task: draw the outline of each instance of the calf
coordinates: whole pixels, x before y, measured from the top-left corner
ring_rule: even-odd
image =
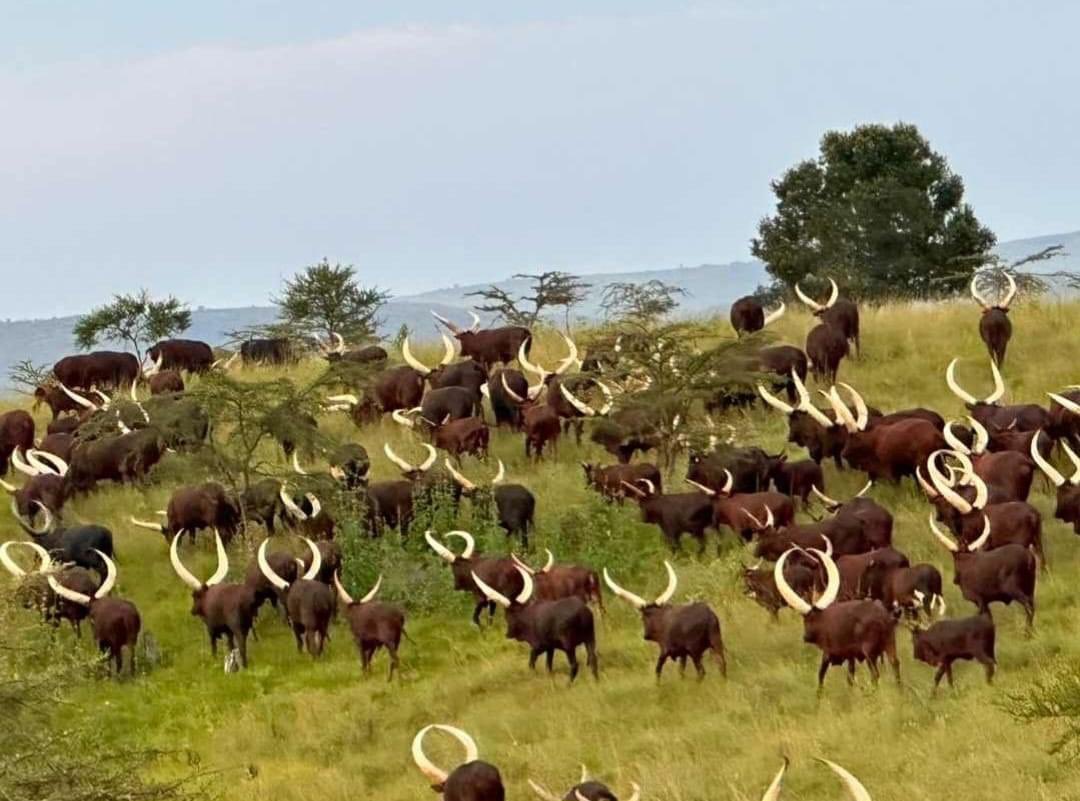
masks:
[[[106,553],[98,551],[97,555],[104,564],[106,572],[105,579],[93,595],[82,594],[59,583],[56,577],[49,575],[48,584],[57,596],[86,607],[93,627],[94,636],[101,651],[109,653],[118,676],[123,668],[123,652],[126,647],[129,652],[129,671],[132,676],[135,671],[135,649],[141,628],[141,619],[137,609],[131,602],[107,597],[115,585],[117,575],[116,566]]]
[[[327,632],[334,610],[334,596],[328,585],[316,580],[321,566],[321,553],[313,541],[305,538],[312,555],[312,562],[304,575],[291,583],[273,571],[265,555],[270,541],[267,537],[260,546],[258,552],[258,564],[263,575],[283,594],[288,618],[296,640],[298,651],[302,652],[305,647],[312,657],[321,656],[327,637]]]
[[[237,650],[241,667],[247,668],[247,638],[253,627],[258,608],[254,589],[247,583],[223,583],[230,567],[221,535],[215,530],[214,534],[217,554],[218,566],[214,574],[203,583],[182,565],[177,548],[184,531],[177,532],[170,546],[170,562],[178,577],[191,588],[193,604],[190,614],[203,620],[210,640],[212,655],[217,658],[217,641],[222,636],[226,637],[230,652]]]
[[[936,694],[942,678],[947,676],[949,687],[953,686],[952,663],[957,660],[977,660],[985,669],[987,684],[992,684],[996,666],[995,648],[996,632],[994,621],[987,611],[964,619],[939,621],[928,629],[913,628],[913,640],[914,658],[936,668],[933,693]]]
[[[392,680],[394,671],[399,668],[398,650],[405,626],[405,613],[399,606],[374,601],[383,581],[381,574],[372,589],[357,602],[351,597],[340,582],[339,574],[335,572],[332,578],[340,600],[345,608],[344,612],[361,658],[362,670],[365,674],[369,672],[373,657],[379,648],[385,648],[389,654],[390,662],[388,681]]]
[[[692,660],[700,681],[706,674],[701,660],[705,652],[712,650],[722,675],[726,677],[727,670],[726,657],[718,618],[709,606],[700,602],[681,605],[668,605],[677,587],[677,577],[671,563],[664,561],[669,580],[667,588],[651,603],[617,585],[604,568],[604,580],[615,595],[626,601],[640,611],[644,626],[644,639],[658,644],[660,651],[655,670],[657,681],[661,678],[664,665],[668,659],[678,660],[681,672],[685,672],[687,658]]]
[[[836,601],[840,588],[839,570],[829,555],[817,549],[811,549],[824,566],[828,578],[824,594],[811,604],[798,595],[787,583],[784,574],[784,564],[793,550],[785,552],[777,562],[773,573],[778,590],[786,603],[802,615],[804,622],[804,642],[815,644],[823,652],[818,674],[818,693],[822,691],[825,677],[830,666],[848,663],[848,683],[853,684],[856,663],[865,661],[875,685],[880,675],[878,665],[883,656],[889,660],[898,683],[901,679],[895,640],[895,619],[879,602],[871,600]]]
[[[593,614],[584,601],[576,597],[569,597],[551,601],[533,600],[534,583],[531,574],[520,565],[515,565],[524,584],[520,594],[511,599],[492,589],[476,574],[472,573],[473,582],[489,600],[503,607],[506,611],[507,629],[506,638],[526,643],[530,648],[529,668],[534,670],[537,658],[544,653],[548,672],[552,671],[554,652],[559,649],[565,653],[570,667],[570,683],[574,681],[579,671],[577,648],[584,645],[587,665],[598,680],[598,671]]]
[[[472,594],[476,602],[472,618],[475,625],[480,626],[480,616],[486,606],[489,612],[489,620],[493,620],[496,606],[475,583],[473,576],[478,574],[487,585],[505,597],[519,596],[525,586],[515,562],[509,558],[474,556],[475,540],[467,531],[450,531],[445,537],[457,537],[465,543],[463,551],[458,555],[434,538],[433,532],[427,531],[424,538],[433,551],[450,564],[454,579],[454,589]]]
[[[421,729],[414,738],[412,745],[413,760],[421,772],[431,783],[432,790],[441,794],[443,801],[505,801],[505,791],[499,771],[493,765],[479,760],[477,746],[471,737],[462,730],[442,724],[433,724]],[[465,761],[449,773],[437,767],[425,756],[422,745],[424,738],[434,728],[452,735],[465,747]]]

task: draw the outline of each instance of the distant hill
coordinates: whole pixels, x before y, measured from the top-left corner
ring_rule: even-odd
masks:
[[[586,274],[580,277],[592,286],[588,299],[573,312],[580,319],[596,319],[600,313],[599,303],[602,287],[615,282],[640,282],[659,280],[685,290],[679,310],[686,315],[701,316],[725,311],[733,300],[752,291],[768,279],[762,263],[750,260],[725,264],[619,273]],[[71,332],[75,316],[42,320],[0,322],[0,391],[7,390],[6,367],[24,358],[47,365],[74,350]],[[455,321],[468,322],[468,311],[477,300],[467,294],[487,287],[486,283],[434,290],[393,299],[386,306],[382,314],[384,322],[379,334],[389,338],[404,324],[414,331],[419,339],[433,339],[438,331],[428,311],[433,309]],[[193,311],[191,328],[184,335],[216,345],[225,341],[225,332],[262,325],[274,320],[275,310],[269,306],[228,309],[198,309]],[[1035,272],[1080,271],[1080,231],[1043,236],[1001,243],[997,251],[1011,262],[1056,243],[1064,246],[1066,256],[1029,266]],[[513,294],[524,294],[528,284],[522,280],[508,279],[494,283]]]

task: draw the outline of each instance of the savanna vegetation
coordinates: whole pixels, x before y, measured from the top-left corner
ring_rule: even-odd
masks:
[[[203,784],[181,786],[227,799],[410,801],[435,797],[409,759],[414,732],[431,721],[457,724],[476,737],[483,757],[500,767],[510,798],[531,798],[528,777],[560,792],[576,780],[581,762],[622,795],[634,780],[650,801],[758,800],[785,755],[795,761],[784,790],[788,800],[841,798],[836,778],[810,761],[825,755],[859,775],[877,801],[928,799],[998,801],[1080,798],[1080,772],[1051,748],[1070,728],[1050,718],[1075,709],[1080,640],[1076,634],[1080,539],[1053,518],[1053,497],[1040,478],[1032,499],[1042,513],[1051,571],[1039,577],[1035,633],[1026,638],[1020,609],[996,607],[999,669],[994,687],[986,686],[979,667],[960,663],[957,689],[930,697],[933,670],[911,659],[910,636],[900,630],[903,684],[872,687],[863,668],[853,689],[836,670],[819,699],[814,690],[819,651],[802,643],[802,621],[788,610],[776,622],[742,593],[740,571],[753,558],[730,534],[711,539],[706,558],[695,557],[692,545],[673,561],[680,579],[676,600],[705,599],[720,616],[728,655],[727,680],[712,666],[701,684],[670,666],[659,685],[654,679],[655,647],[643,641],[639,614],[605,592],[606,615],[598,615],[600,681],[584,674],[570,687],[561,656],[554,677],[528,671],[523,645],[506,640],[500,613],[493,627],[479,630],[470,622],[471,600],[452,591],[449,568],[425,546],[419,526],[405,537],[361,538],[351,507],[329,497],[347,555],[346,583],[355,596],[383,575],[382,598],[403,604],[408,615],[400,678],[387,683],[385,653],[365,678],[348,632],[339,620],[322,660],[297,653],[291,633],[268,606],[261,616],[248,670],[230,674],[210,654],[203,623],[190,615],[191,595],[170,568],[165,538],[127,523],[129,514],[151,519],[176,486],[216,477],[214,460],[175,455],[165,458],[144,486],[108,486],[71,502],[68,514],[114,530],[120,573],[116,596],[133,600],[142,612],[144,634],[135,678],[107,679],[104,672],[69,671],[68,661],[92,652],[88,636],[76,644],[66,627],[49,635],[22,609],[4,612],[4,647],[31,657],[4,663],[0,693],[28,671],[63,670],[63,692],[36,705],[55,734],[78,728],[71,748],[108,764],[115,754],[168,752],[170,758],[116,763],[159,787],[197,774]],[[520,435],[495,434],[491,454],[505,463],[509,480],[525,483],[538,497],[537,529],[525,558],[540,563],[547,547],[561,560],[608,568],[623,586],[651,598],[663,588],[665,548],[657,529],[641,524],[635,505],[607,505],[585,489],[579,461],[611,461],[596,445],[563,437],[557,458],[527,463]],[[986,352],[977,335],[978,310],[969,302],[863,308],[863,359],[844,363],[840,376],[881,409],[932,406],[951,418],[965,411],[944,385],[943,370],[953,356],[961,356],[960,380],[971,388],[990,386]],[[1079,304],[1028,300],[1011,311],[1015,331],[1007,367],[1008,399],[1045,403],[1045,393],[1077,381]],[[895,544],[917,562],[932,561],[944,574],[950,616],[973,612],[952,584],[952,562],[927,531],[927,504],[914,484],[875,486],[872,496],[896,514]],[[384,441],[410,459],[421,455],[415,436],[389,420],[359,430],[340,412],[319,415],[321,438],[362,442],[372,456],[374,479],[398,477],[398,470],[381,455]],[[466,501],[457,520],[442,507],[427,511],[435,529],[468,528],[484,551],[503,553],[511,546],[482,506]],[[733,425],[738,442],[783,449],[787,422],[774,411],[757,408],[716,422]],[[288,375],[300,386],[315,385],[326,364],[315,358],[290,367],[237,370],[239,382],[269,382]],[[777,341],[801,345],[815,319],[794,308],[767,332]],[[231,577],[241,578],[263,534],[257,527],[230,547]],[[287,476],[291,469],[271,437],[254,445],[261,471]],[[207,537],[182,550],[188,567],[203,578],[212,572],[214,555]],[[843,499],[863,485],[860,474],[825,469],[828,494]],[[533,360],[552,365],[565,354],[561,338],[544,330],[533,348]],[[432,737],[428,753],[445,764],[460,757],[454,746]],[[686,469],[685,455],[676,453],[667,486],[678,488]],[[2,516],[0,539],[24,539],[11,517]],[[492,465],[466,458],[466,475],[490,477]],[[732,336],[726,320],[703,321],[719,341]],[[303,461],[312,472],[326,469],[315,442]],[[0,797],[25,798],[8,790],[16,774],[1,767]],[[117,797],[140,798],[140,788],[118,786]],[[437,353],[416,348],[424,362],[436,363]],[[3,408],[30,405],[13,398]]]

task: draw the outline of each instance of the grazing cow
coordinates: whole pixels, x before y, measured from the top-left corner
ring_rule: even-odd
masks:
[[[624,484],[635,485],[643,481],[650,481],[658,492],[663,492],[662,478],[658,467],[652,463],[622,464],[603,466],[583,462],[582,465],[585,475],[587,486],[597,491],[604,499],[620,501],[627,497]]]
[[[825,486],[824,477],[820,464],[812,460],[803,460],[796,462],[788,462],[785,457],[773,467],[770,476],[777,490],[793,499],[798,498],[806,507],[814,487],[824,492]]]
[[[995,624],[989,612],[981,612],[975,616],[953,620],[943,620],[926,629],[912,628],[914,658],[936,668],[933,693],[936,694],[942,678],[946,676],[950,687],[953,687],[952,663],[958,660],[976,660],[985,668],[987,684],[992,684],[996,666],[995,646],[996,634]]]
[[[623,487],[637,498],[643,522],[658,526],[672,552],[680,551],[680,539],[682,534],[689,534],[699,541],[699,553],[705,553],[705,532],[713,523],[713,504],[710,496],[701,492],[666,494],[660,493],[649,479],[643,479],[635,484],[624,483]]]
[[[737,335],[758,332],[778,319],[784,314],[786,307],[782,300],[777,309],[767,315],[760,301],[755,296],[746,296],[738,299],[732,304],[730,311],[730,321]]]
[[[796,282],[795,289],[796,294],[812,311],[823,323],[836,329],[843,337],[845,341],[845,351],[847,341],[854,342],[856,354],[860,356],[860,321],[858,308],[855,303],[847,299],[840,299],[838,287],[833,279],[829,278],[831,289],[830,297],[824,304],[820,304],[806,296]]]
[[[479,575],[487,586],[505,597],[518,597],[524,588],[523,578],[512,558],[474,556],[475,541],[471,534],[465,531],[450,531],[444,536],[460,538],[466,545],[460,554],[456,554],[436,539],[431,531],[427,531],[424,538],[435,553],[449,563],[454,577],[454,589],[471,594],[477,602],[471,619],[479,627],[481,614],[486,606],[489,612],[489,621],[493,621],[496,606],[475,583],[473,576]]]
[[[312,657],[321,656],[327,637],[329,625],[335,609],[333,592],[328,585],[316,579],[321,567],[321,553],[318,547],[312,540],[304,538],[312,553],[312,561],[305,574],[291,583],[274,572],[266,557],[269,541],[267,537],[260,546],[258,552],[258,564],[263,575],[283,594],[287,616],[296,640],[298,651],[302,652],[305,648]]]
[[[843,421],[848,431],[848,437],[842,456],[853,468],[866,472],[871,480],[885,479],[896,481],[905,476],[915,476],[916,469],[925,463],[930,454],[945,447],[946,443],[942,432],[931,421],[918,417],[903,418],[891,424],[869,426],[869,410],[860,395],[852,388],[845,385],[851,394],[856,408],[857,416],[845,405],[834,386],[828,394],[838,419]]]
[[[946,425],[943,433],[946,441],[953,450],[970,458],[975,473],[990,486],[999,490],[1002,497],[1016,501],[1024,501],[1028,499],[1035,471],[1035,464],[1027,454],[1011,450],[987,453],[990,436],[986,429],[974,418],[969,418],[975,439],[969,448],[954,432],[952,422]],[[1037,441],[1037,433],[1029,437],[1029,447]]]
[[[960,387],[955,377],[955,369],[959,359],[953,358],[946,370],[946,382],[949,388],[965,405],[971,412],[971,416],[990,431],[1005,431],[1011,429],[1020,432],[1026,432],[1049,429],[1052,423],[1049,410],[1035,404],[1026,404],[1003,406],[997,403],[1005,394],[1005,386],[997,363],[991,359],[990,366],[995,386],[994,390],[981,401]]]
[[[605,611],[600,586],[599,575],[591,568],[575,565],[556,565],[553,554],[549,549],[545,549],[548,558],[543,568],[535,570],[515,555],[510,555],[518,566],[527,571],[535,580],[535,599],[545,601],[558,600],[563,598],[576,597],[587,603],[595,602],[600,610]]]
[[[336,571],[332,577],[340,600],[345,608],[344,613],[360,655],[363,673],[369,673],[373,657],[379,648],[385,648],[389,655],[390,663],[388,681],[392,680],[394,671],[399,668],[398,652],[405,625],[405,612],[398,606],[373,600],[381,587],[382,579],[381,574],[371,590],[358,601],[354,600],[344,588]]]
[[[722,527],[728,527],[741,536],[745,540],[749,540],[754,530],[776,526],[789,526],[794,520],[794,506],[790,498],[780,493],[769,491],[753,493],[742,493],[732,494],[733,476],[727,471],[727,480],[724,486],[717,491],[688,479],[686,481],[712,500],[713,508],[713,525],[718,531]]]
[[[52,375],[60,384],[73,389],[89,390],[93,388],[119,388],[130,384],[137,380],[141,372],[139,361],[133,354],[108,351],[97,351],[91,353],[64,357],[53,365]]]
[[[48,578],[49,585],[56,595],[69,601],[86,607],[93,627],[94,636],[101,651],[108,652],[115,665],[116,673],[120,674],[123,668],[123,651],[126,647],[129,652],[129,671],[132,676],[135,671],[135,649],[141,628],[141,619],[138,611],[132,602],[107,597],[115,585],[117,575],[116,566],[106,553],[98,551],[97,555],[104,564],[106,573],[103,582],[93,595],[87,595],[64,586],[52,574]]]
[[[347,348],[344,338],[339,334],[333,331],[332,336],[336,341],[334,345],[318,343],[319,350],[330,364],[345,363],[355,365],[367,365],[383,363],[388,359],[389,355],[385,349],[377,345],[371,345],[354,348]]]
[[[469,358],[483,366],[488,372],[496,363],[510,364],[523,348],[527,356],[531,348],[532,336],[528,328],[517,326],[510,326],[479,330],[479,317],[472,312],[473,326],[467,330],[458,327],[442,316],[432,312],[433,316],[450,330],[458,341],[462,357]]]
[[[21,581],[15,595],[16,600],[23,602],[24,607],[38,609],[46,621],[54,626],[67,619],[77,636],[81,638],[81,623],[88,615],[88,608],[58,596],[52,591],[47,582],[48,576],[55,575],[63,586],[86,595],[92,595],[100,588],[101,580],[83,567],[63,567],[57,570],[48,552],[35,542],[9,541],[0,546],[0,562],[11,575]],[[29,575],[8,554],[9,548],[20,545],[33,550],[40,561],[37,572]]]
[[[804,617],[804,642],[813,644],[821,650],[822,657],[818,673],[818,693],[822,691],[826,674],[830,666],[848,663],[848,683],[853,685],[856,662],[866,662],[875,685],[880,675],[878,664],[883,656],[887,658],[899,684],[900,670],[895,639],[896,620],[879,602],[871,600],[836,601],[840,588],[840,576],[838,568],[829,555],[817,549],[810,549],[826,569],[827,579],[825,592],[812,604],[803,599],[786,583],[783,566],[793,549],[781,556],[774,567],[774,579],[778,590],[786,603]]]
[[[783,453],[773,456],[758,447],[731,448],[723,447],[706,455],[691,453],[686,477],[697,484],[719,491],[727,484],[729,474],[732,479],[730,491],[740,493],[750,493],[768,490],[772,472],[784,457]]]
[[[826,323],[820,323],[811,330],[807,336],[805,350],[812,373],[818,381],[831,384],[835,383],[841,361],[848,355],[848,342],[840,330]]]
[[[425,422],[432,426],[441,425],[453,420],[469,418],[480,411],[480,393],[463,387],[450,386],[432,390],[425,394],[417,410]]]
[[[432,441],[436,448],[443,450],[455,457],[466,455],[473,455],[483,459],[487,457],[491,432],[481,417],[467,417],[431,425]],[[394,419],[400,422],[407,419],[402,416],[400,412],[394,412]]]
[[[178,577],[191,588],[193,604],[191,614],[202,619],[205,624],[210,640],[212,655],[217,658],[217,641],[222,636],[226,637],[231,654],[234,649],[238,652],[240,667],[247,668],[247,638],[253,627],[259,606],[252,586],[247,583],[223,583],[230,567],[222,538],[218,532],[214,532],[218,565],[213,575],[204,582],[195,577],[181,562],[178,551],[179,542],[183,534],[182,530],[175,534],[170,545],[170,562]]]
[[[440,724],[431,724],[420,730],[412,742],[412,757],[419,770],[431,783],[431,789],[442,795],[443,801],[505,801],[505,791],[498,769],[490,764],[479,760],[477,745],[468,734],[454,727]],[[437,767],[425,755],[422,746],[424,738],[433,729],[441,730],[456,738],[465,748],[465,759],[459,766],[449,773]]]
[[[241,518],[240,504],[222,485],[215,482],[207,482],[197,485],[181,487],[174,491],[169,501],[166,512],[165,524],[140,520],[132,516],[128,519],[134,525],[162,533],[167,540],[182,531],[187,531],[193,541],[198,530],[212,529],[223,534],[227,543],[236,535]],[[283,485],[279,491],[284,496],[285,490]]]
[[[864,537],[873,548],[887,547],[891,544],[894,521],[891,513],[871,499],[863,496],[872,488],[873,482],[869,481],[852,499],[844,502],[838,501],[824,494],[815,487],[812,492],[824,506],[835,518],[850,517],[859,521],[862,526]]]
[[[396,410],[404,410],[416,408],[423,398],[425,382],[424,376],[409,366],[401,365],[381,371],[375,378],[373,386],[373,393],[377,407],[383,413],[390,413]]]
[[[883,591],[880,599],[888,609],[900,609],[915,616],[921,611],[929,615],[935,612],[942,617],[947,609],[943,596],[943,579],[937,568],[932,565],[923,563],[914,566],[897,568],[886,573],[883,582]]]
[[[884,586],[888,577],[892,572],[909,566],[908,556],[890,547],[864,552],[839,555],[835,560],[841,577],[841,586],[837,600],[855,600],[867,598],[884,602]],[[892,608],[890,604],[885,604],[887,608]]]
[[[446,459],[444,463],[449,474],[461,488],[463,494],[476,498],[488,495],[494,500],[499,524],[506,532],[507,536],[520,535],[524,547],[528,547],[528,536],[535,524],[536,498],[529,489],[519,484],[504,484],[505,468],[501,460],[497,462],[498,466],[497,471],[486,491],[483,490],[454,468],[450,460]]]
[[[980,336],[987,348],[990,356],[999,366],[1004,364],[1006,352],[1012,333],[1012,326],[1008,316],[1009,305],[1016,293],[1017,287],[1014,278],[1007,272],[1003,274],[1009,285],[1006,295],[996,303],[991,303],[979,293],[977,287],[978,275],[973,275],[970,288],[973,297],[983,310],[979,326]]]
[[[47,508],[41,507],[45,517],[45,522],[41,528],[34,528],[22,517],[15,513],[16,520],[26,533],[30,535],[35,543],[45,549],[54,560],[97,571],[102,576],[105,572],[105,565],[98,555],[101,551],[111,557],[115,556],[111,531],[107,528],[97,525],[80,525],[69,528],[59,528],[56,519]]]
[[[183,339],[169,339],[157,342],[148,349],[147,356],[154,363],[157,370],[186,371],[193,373],[204,373],[210,370],[214,362],[213,349],[206,342]]]
[[[773,619],[777,621],[779,611],[787,606],[776,588],[772,567],[743,567],[744,593],[758,604],[768,611]],[[806,601],[812,601],[816,593],[823,589],[818,567],[800,553],[796,553],[796,557],[804,557],[787,561],[784,570],[785,579],[795,592]]]
[[[412,522],[414,510],[414,498],[418,492],[432,488],[438,484],[438,479],[429,475],[428,471],[435,464],[437,453],[434,447],[426,443],[422,445],[429,453],[423,463],[413,464],[403,459],[386,443],[383,448],[385,456],[403,472],[403,479],[374,482],[363,489],[362,496],[365,503],[365,518],[369,533],[375,534],[383,528],[400,528],[404,532]]]
[[[254,338],[241,343],[240,351],[241,359],[245,365],[261,364],[266,365],[283,365],[296,360],[290,340],[286,338]]]
[[[31,416],[25,410],[13,410],[0,415],[0,475],[6,475],[9,460],[17,448],[27,452],[34,447],[35,424]]]
[[[763,348],[758,352],[757,360],[759,372],[777,375],[777,383],[785,389],[789,403],[794,403],[797,398],[795,384],[790,377],[794,373],[801,381],[805,382],[809,367],[806,354],[796,346],[782,345]]]
[[[954,562],[954,583],[959,587],[964,598],[972,603],[983,613],[989,613],[990,603],[999,602],[1008,605],[1016,601],[1024,608],[1028,631],[1032,628],[1035,611],[1036,566],[1034,557],[1030,550],[1020,545],[1010,544],[988,551],[981,550],[990,539],[991,531],[990,521],[986,517],[982,536],[966,546],[965,550],[938,528],[931,513],[929,520],[932,532],[947,550],[952,553]]]
[[[47,383],[35,387],[33,410],[37,410],[42,403],[50,408],[53,422],[66,412],[80,413],[82,407],[56,384],[52,383]]]
[[[91,491],[99,481],[130,482],[144,478],[165,453],[166,445],[161,433],[157,428],[148,427],[79,444],[73,449],[67,479],[70,494]]]
[[[722,675],[726,677],[727,671],[726,656],[718,617],[708,605],[700,602],[678,605],[668,605],[677,587],[677,576],[670,562],[665,560],[664,564],[668,574],[668,587],[651,603],[617,585],[605,568],[603,572],[604,579],[611,591],[640,611],[644,626],[644,640],[657,643],[660,651],[655,671],[658,682],[667,659],[678,660],[681,673],[685,672],[687,657],[693,662],[699,681],[706,675],[701,659],[706,651],[712,650]]]
[[[0,486],[12,496],[12,509],[17,516],[32,519],[38,509],[46,509],[55,514],[59,514],[63,507],[67,498],[68,486],[64,476],[51,473],[43,473],[30,477],[20,488],[0,478]]]
[[[644,453],[658,448],[664,436],[661,431],[662,415],[657,409],[632,407],[618,410],[595,425],[590,433],[590,439],[616,458],[622,464],[628,464],[638,452]]]
[[[792,384],[799,399],[798,404],[794,406],[779,399],[759,384],[757,388],[759,394],[768,405],[787,415],[789,424],[787,442],[806,448],[812,460],[820,465],[824,459],[832,458],[837,469],[843,469],[842,454],[847,441],[848,433],[842,421],[830,419],[824,412],[811,402],[809,393],[797,373],[792,372]]]
[[[32,464],[34,459],[45,459],[53,465],[53,474],[66,474],[68,461],[70,462],[72,450],[77,443],[76,437],[70,433],[48,433],[36,449],[31,449],[27,454]],[[38,464],[39,475],[42,469]]]
[[[1069,458],[1073,466],[1073,474],[1068,478],[1041,455],[1033,438],[1031,450],[1032,460],[1056,487],[1056,495],[1055,518],[1073,526],[1074,534],[1080,534],[1080,459],[1065,440],[1061,440],[1061,448]]]
[[[580,781],[568,790],[564,796],[557,795],[531,779],[526,780],[530,787],[541,801],[619,801],[616,795],[603,783],[590,779],[586,768],[582,764]],[[628,801],[639,801],[641,794],[640,788],[636,783],[630,782],[632,793]]]
[[[185,390],[185,386],[181,373],[172,369],[149,376],[148,385],[151,395],[159,395],[175,393],[180,393]]]
[[[592,613],[584,601],[577,597],[569,597],[550,601],[533,599],[534,582],[531,574],[520,565],[515,565],[523,582],[522,592],[512,598],[505,596],[490,587],[474,572],[472,578],[475,584],[489,600],[504,608],[507,622],[506,638],[526,643],[530,648],[529,667],[534,670],[537,658],[544,653],[548,672],[552,672],[554,652],[559,649],[565,653],[570,667],[570,683],[574,681],[579,671],[576,649],[580,646],[585,647],[587,665],[598,680],[598,663],[596,652],[594,621]]]

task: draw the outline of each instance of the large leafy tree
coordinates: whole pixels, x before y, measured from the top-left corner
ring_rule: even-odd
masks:
[[[389,294],[375,287],[364,287],[358,282],[355,269],[352,265],[330,264],[326,258],[317,264],[309,266],[293,278],[286,281],[281,296],[272,300],[278,306],[282,322],[298,333],[321,336],[325,339],[336,333],[353,342],[373,338],[379,323],[378,314]]]
[[[777,213],[761,221],[751,249],[775,279],[789,286],[811,275],[836,277],[848,295],[859,297],[927,297],[945,295],[962,290],[995,244],[995,235],[978,221],[970,206],[963,201],[964,187],[961,177],[951,171],[944,156],[934,151],[915,126],[901,123],[893,126],[865,125],[848,132],[830,131],[822,137],[819,158],[798,163],[771,185],[777,199]]]
[[[163,300],[153,300],[145,289],[136,294],[116,295],[110,303],[94,309],[89,313],[79,318],[73,329],[76,345],[83,350],[88,350],[103,342],[111,341],[124,343],[132,348],[141,360],[144,347],[158,340],[183,332],[191,325],[191,313],[185,304],[171,296]]]

